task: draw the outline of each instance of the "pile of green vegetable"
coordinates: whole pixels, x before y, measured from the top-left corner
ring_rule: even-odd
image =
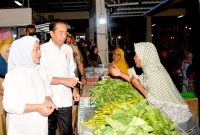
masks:
[[[92,97],[95,101],[98,106],[95,111],[95,115],[86,122],[81,123],[83,126],[92,128],[94,134],[97,135],[180,135],[180,133],[175,130],[176,124],[169,118],[163,116],[159,109],[158,109],[153,106],[148,104],[146,99],[142,98],[144,97],[128,83],[121,80],[111,79],[106,79],[108,80],[100,81],[95,88],[91,90],[92,92]]]
[[[107,103],[115,101],[121,101],[123,102],[134,99],[139,101],[144,98],[131,84],[122,80],[118,79],[109,79],[111,78],[104,80],[98,82],[94,88],[90,90],[91,95],[90,96],[92,100],[96,103],[96,106],[97,108],[103,106]]]

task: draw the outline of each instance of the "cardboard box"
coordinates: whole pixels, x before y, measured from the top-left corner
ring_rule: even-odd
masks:
[[[188,106],[191,111],[193,115],[196,120],[196,121],[199,126],[199,113],[198,102],[198,98],[189,98],[184,100],[187,102]]]
[[[90,101],[90,97],[81,97],[80,99],[78,111],[78,125],[77,123],[78,127],[78,134],[83,134],[83,131],[84,127],[82,127],[82,123],[88,121],[93,115],[94,117],[94,114],[95,104],[92,104]]]

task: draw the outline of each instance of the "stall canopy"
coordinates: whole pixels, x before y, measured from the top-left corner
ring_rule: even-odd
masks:
[[[140,16],[151,15],[157,11],[161,9],[165,9],[162,7],[165,7],[169,5],[173,5],[182,1],[190,1],[188,0],[105,0],[105,6],[107,10],[108,8],[109,15],[112,17],[127,17]],[[26,1],[22,0],[15,0],[23,4],[20,6],[13,2],[15,1],[5,0],[0,0],[2,1],[0,7],[0,9],[5,8],[14,8],[29,7],[38,12],[39,13],[65,12],[84,11],[90,11],[93,4],[93,3],[98,0],[30,0]]]

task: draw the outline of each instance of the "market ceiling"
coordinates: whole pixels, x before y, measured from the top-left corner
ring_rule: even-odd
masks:
[[[108,10],[109,16],[114,17],[124,17],[139,16],[143,16],[151,14],[153,12],[158,9],[171,3],[176,3],[185,0],[105,0],[105,6]],[[39,13],[58,12],[62,12],[83,11],[90,11],[92,4],[95,0],[18,0],[18,1],[24,5],[21,7],[30,7],[34,10]],[[0,9],[7,8],[21,8],[16,3],[15,5],[14,0],[1,0]]]

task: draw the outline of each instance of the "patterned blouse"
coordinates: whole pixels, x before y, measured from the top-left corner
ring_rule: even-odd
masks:
[[[101,59],[99,55],[97,55],[96,60],[93,60],[89,59],[88,62],[90,67],[98,67],[99,64],[103,64],[102,63]]]

